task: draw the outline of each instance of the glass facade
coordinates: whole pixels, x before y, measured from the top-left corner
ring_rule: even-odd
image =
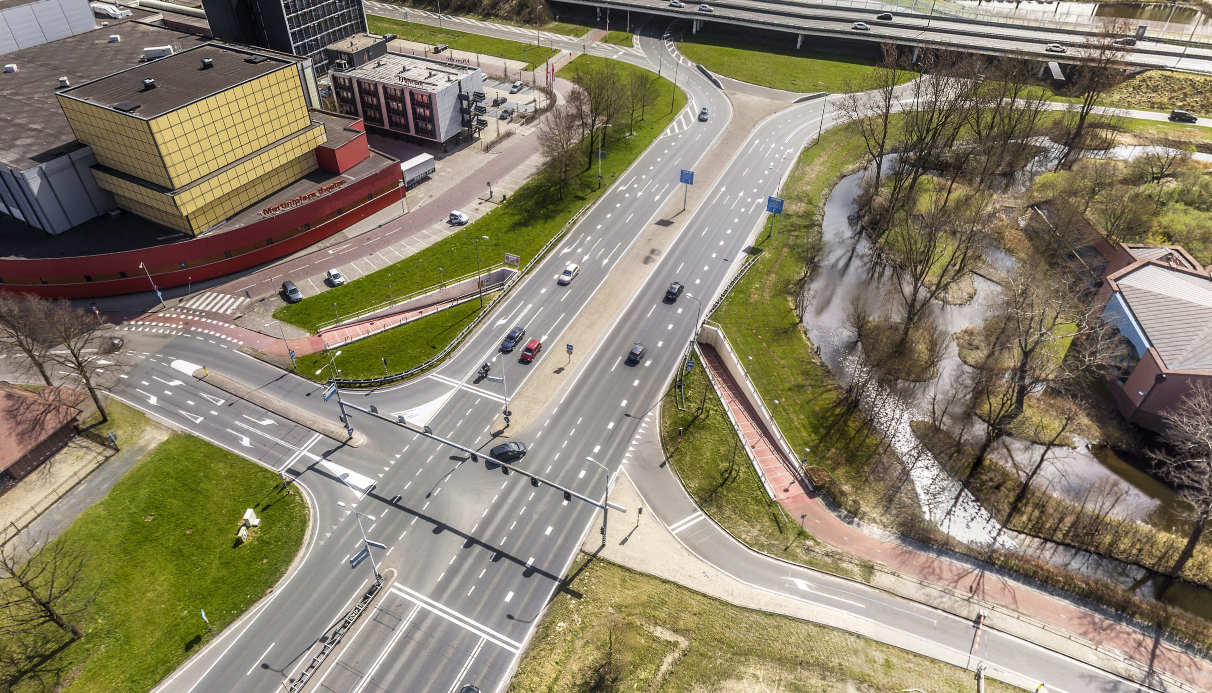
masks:
[[[318,74],[326,74],[329,68],[324,50],[326,46],[367,30],[365,14],[361,0],[284,0],[283,5],[294,55],[310,57]]]

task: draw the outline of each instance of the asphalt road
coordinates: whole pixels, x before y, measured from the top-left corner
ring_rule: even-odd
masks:
[[[312,531],[296,570],[268,597],[159,686],[162,691],[266,691],[297,675],[371,578],[369,561],[357,561],[362,534],[351,508],[365,514],[364,531],[388,549],[373,551],[379,568],[399,571],[383,600],[357,623],[335,658],[308,691],[456,691],[470,683],[486,692],[503,690],[537,623],[587,532],[597,531],[597,509],[469,460],[468,456],[389,423],[355,414],[351,423],[370,439],[364,447],[349,448],[184,375],[204,365],[317,414],[336,417],[335,401],[323,402],[317,385],[284,373],[204,336],[183,335],[150,343],[155,349],[114,388],[116,395],[137,407],[289,475],[313,503]],[[818,127],[824,104],[820,99],[793,107],[761,123],[597,344],[576,378],[561,389],[526,429],[510,434],[531,448],[519,465],[594,498],[602,494],[610,471],[625,466],[653,511],[701,556],[759,588],[777,591],[860,615],[966,652],[972,638],[972,625],[867,588],[756,556],[705,521],[692,521],[696,508],[661,461],[634,457],[634,443],[657,434],[654,411],[705,308],[743,258],[748,238],[763,218],[766,196],[774,193]],[[692,168],[731,117],[727,99],[698,74],[681,67],[692,103],[674,123],[442,368],[407,385],[371,393],[343,393],[352,403],[428,423],[434,433],[474,449],[491,448],[491,427],[504,406],[504,385],[476,378],[477,365],[495,356],[493,375],[505,374],[511,393],[550,358],[563,359],[561,335],[598,289],[629,246],[670,196],[678,194],[678,169]],[[1128,684],[1010,637],[992,633],[983,656],[990,664],[1031,677],[1046,667],[1049,687],[1060,691],[1127,690]],[[549,346],[530,367],[497,352],[502,334],[518,324]],[[648,62],[670,60],[669,46],[647,37],[640,44]],[[565,288],[554,281],[566,262],[581,264],[581,275]],[[661,298],[673,279],[687,284],[686,293],[674,303]],[[630,365],[623,357],[637,340],[648,348],[642,361]],[[706,124],[690,117],[703,105],[714,115]]]

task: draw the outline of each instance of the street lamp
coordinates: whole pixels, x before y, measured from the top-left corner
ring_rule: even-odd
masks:
[[[336,317],[336,321],[339,323],[340,320],[339,313],[336,302],[333,302],[332,305],[334,309],[334,313]]]
[[[151,276],[149,270],[142,261],[139,266],[139,267],[144,269],[154,291],[161,302],[163,308],[167,309],[167,307],[163,300],[162,295]],[[599,184],[600,182],[600,175],[599,177]]]
[[[338,506],[354,513],[356,517],[367,555],[370,560],[376,581],[380,581],[382,577],[378,570],[377,565],[370,550],[371,547],[386,549],[386,546],[381,543],[372,541],[368,539],[362,526],[361,519],[363,514],[355,509],[347,506],[343,501],[338,501]],[[371,515],[365,515],[370,521],[375,522],[376,518]],[[348,486],[348,482],[344,481],[347,474],[343,474],[340,478]]]
[[[597,152],[599,161],[598,172],[598,189],[600,189],[602,181],[601,163],[603,151],[604,135],[604,131],[599,139]],[[604,123],[599,125],[597,129],[607,128],[612,127],[612,124]]]
[[[480,240],[486,241],[491,240],[486,236],[477,236],[472,239],[476,250],[477,264],[477,283],[481,310],[483,307],[483,284],[480,278],[481,271],[480,256],[478,244]]]
[[[606,545],[606,534],[608,522],[608,499],[610,487],[610,481],[611,475],[609,470],[603,465],[590,457],[586,456],[586,460],[597,465],[606,472],[605,489],[605,493],[603,501],[603,522],[601,531],[602,537],[602,546]]]

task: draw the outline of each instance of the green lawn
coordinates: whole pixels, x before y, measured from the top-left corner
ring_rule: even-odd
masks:
[[[615,45],[629,47],[633,46],[633,34],[626,31],[617,31],[613,30],[601,39],[601,42]]]
[[[580,37],[585,35],[592,27],[576,23],[564,22],[552,22],[541,27],[542,30],[549,33],[558,34],[574,37]]]
[[[359,379],[379,377],[385,374],[382,358],[387,358],[387,369],[392,373],[398,373],[420,365],[434,356],[454,338],[480,312],[480,304],[477,300],[464,303],[373,336],[338,348],[342,354],[335,359],[343,379]],[[331,375],[328,352],[318,352],[296,358],[297,370],[301,375],[322,382],[327,381]],[[484,296],[485,306],[494,297],[493,293]]]
[[[308,509],[300,493],[285,494],[275,473],[195,437],[177,434],[163,443],[116,484],[104,499],[82,514],[58,541],[80,549],[86,558],[82,595],[97,590],[97,599],[78,623],[86,635],[71,644],[48,629],[49,646],[64,644],[64,648],[44,661],[24,660],[34,670],[13,687],[12,655],[22,660],[14,637],[1,645],[0,689],[24,692],[59,690],[84,693],[147,691],[257,601],[280,580],[301,547],[307,524]],[[234,546],[235,532],[246,508],[254,508],[263,522],[246,545]],[[208,629],[199,616],[204,608],[212,626]]]
[[[741,81],[777,89],[798,92],[821,92],[840,93],[848,91],[848,82],[860,88],[865,78],[874,68],[875,61],[856,57],[794,49],[794,45],[774,45],[751,40],[699,35],[692,41],[679,42],[678,47],[682,54],[713,72]]]
[[[834,628],[779,615],[737,607],[663,580],[580,554],[571,568],[570,577],[550,605],[508,689],[511,693],[585,693],[593,691],[674,691],[786,693],[922,690],[934,693],[964,693],[975,689],[971,672]],[[986,688],[993,693],[1007,693],[1018,689],[987,679]],[[667,663],[665,676],[659,681],[662,663]]]
[[[527,70],[533,70],[537,66],[542,65],[547,59],[556,55],[558,51],[548,47],[473,34],[373,15],[368,17],[370,31],[377,34],[394,33],[401,39],[421,43],[433,44],[444,43],[454,50],[476,53],[527,62]]]
[[[687,97],[667,80],[659,80],[656,112],[637,127],[635,136],[625,137],[623,128],[608,130],[617,134],[608,138],[602,163],[604,186],[597,190],[597,165],[583,172],[573,189],[566,191],[563,199],[556,198],[554,189],[540,176],[524,185],[504,203],[459,231],[399,262],[324,293],[277,309],[274,317],[314,332],[318,323],[331,319],[334,301],[343,316],[389,299],[388,284],[397,296],[438,284],[440,280],[439,262],[446,277],[474,273],[478,264],[473,238],[486,236],[491,240],[479,242],[480,256],[485,266],[501,262],[504,253],[518,254],[524,267],[576,212],[597,198],[651,143],[685,105]],[[582,55],[561,69],[560,75],[570,79],[579,66],[609,62],[624,75],[642,68],[603,58]],[[668,112],[663,106],[673,100],[673,110]]]

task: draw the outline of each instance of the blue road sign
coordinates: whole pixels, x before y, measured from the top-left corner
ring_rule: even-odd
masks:
[[[693,360],[688,360],[686,368],[687,372],[689,372],[693,370],[695,363]]]
[[[326,402],[336,393],[337,387],[335,384],[331,384],[325,391],[323,395],[323,401]]]
[[[680,175],[680,184],[693,185],[694,183],[694,173],[692,170],[688,170],[682,169]]]
[[[784,200],[776,197],[770,196],[767,203],[767,212],[774,214],[781,215],[783,211]]]
[[[568,353],[572,353],[573,351],[573,345],[571,344],[566,344],[566,349]]]
[[[292,348],[292,350],[289,350],[289,354],[292,359],[297,355],[295,353]]]

